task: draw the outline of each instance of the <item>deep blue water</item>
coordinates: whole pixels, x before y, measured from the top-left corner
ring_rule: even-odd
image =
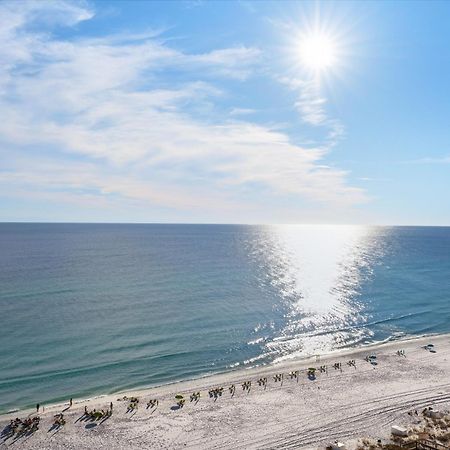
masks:
[[[436,227],[254,226],[211,225],[6,224],[0,224],[0,412],[32,405],[164,383],[242,367],[251,366],[409,335],[450,332],[450,228]]]

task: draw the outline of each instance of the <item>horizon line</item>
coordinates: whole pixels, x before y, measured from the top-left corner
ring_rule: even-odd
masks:
[[[7,224],[32,224],[77,225],[206,225],[229,226],[352,226],[375,227],[420,227],[449,228],[449,225],[412,224],[372,224],[350,223],[303,223],[299,222],[295,223],[265,223],[221,222],[113,222],[115,221],[108,222],[94,221],[90,222],[80,221],[79,222],[75,221],[0,221],[0,225]]]

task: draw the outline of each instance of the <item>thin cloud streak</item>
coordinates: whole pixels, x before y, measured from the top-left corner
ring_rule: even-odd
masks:
[[[311,78],[306,80],[299,78],[290,78],[284,77],[277,77],[277,81],[286,86],[291,90],[296,93],[297,99],[294,104],[295,107],[299,113],[302,122],[315,127],[324,127],[327,131],[322,146],[329,150],[337,144],[342,138],[345,132],[344,127],[340,121],[329,117],[326,111],[326,107],[327,99],[321,94],[320,89],[319,82],[316,78]]]
[[[450,164],[450,156],[446,156],[442,157],[427,157],[406,161],[407,164],[437,164],[441,164],[445,165],[446,164]]]

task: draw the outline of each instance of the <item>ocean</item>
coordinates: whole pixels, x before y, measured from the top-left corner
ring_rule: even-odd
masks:
[[[75,398],[81,398],[178,381],[226,371],[328,352],[338,349],[417,335],[450,332],[450,227],[388,227],[287,225],[283,226],[118,224],[28,224],[2,223],[0,227],[0,412]]]

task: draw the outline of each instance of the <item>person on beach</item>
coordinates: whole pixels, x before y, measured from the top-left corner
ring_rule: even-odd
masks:
[[[88,414],[87,407],[85,404],[84,411],[85,415],[87,415]]]
[[[73,403],[73,399],[71,397],[69,401],[69,406],[71,407]]]
[[[36,412],[39,412],[39,407],[40,407],[39,403],[37,403],[36,408]]]
[[[113,404],[114,403],[110,402],[110,409],[112,413],[113,408]]]

